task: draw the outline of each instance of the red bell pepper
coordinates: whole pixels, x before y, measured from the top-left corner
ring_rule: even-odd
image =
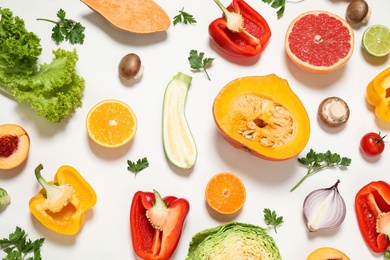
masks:
[[[269,26],[265,19],[255,10],[243,0],[235,0],[226,8],[221,4],[219,0],[214,0],[223,12],[223,16],[213,21],[209,26],[209,35],[214,43],[229,55],[239,57],[251,57],[259,55],[268,41],[271,35],[271,31]]]
[[[373,252],[378,253],[384,252],[390,244],[389,238],[390,232],[390,185],[383,181],[376,181],[368,184],[359,190],[355,197],[355,209],[359,227],[362,235],[366,243]]]
[[[155,189],[154,192],[144,192],[140,191],[136,192],[133,198],[130,213],[130,222],[133,247],[136,254],[143,259],[148,260],[166,260],[170,259],[176,249],[181,236],[183,226],[190,207],[189,203],[186,199],[169,196],[162,198]]]

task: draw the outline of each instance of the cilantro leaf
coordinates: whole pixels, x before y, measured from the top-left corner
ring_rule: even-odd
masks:
[[[215,58],[204,58],[204,52],[197,53],[199,52],[196,50],[191,50],[188,58],[190,65],[192,69],[197,70],[203,69],[204,73],[205,73],[207,78],[210,80],[210,78],[208,74],[206,69],[211,63],[214,59]]]
[[[8,236],[10,237],[6,238],[0,239],[0,247],[7,255],[5,259],[14,260],[18,260],[25,259],[29,253],[35,255],[26,259],[33,260],[42,260],[41,256],[40,249],[45,239],[41,238],[34,241],[27,239],[27,235],[25,231],[19,227],[16,227],[15,231]]]
[[[136,174],[135,175],[149,166],[149,163],[146,157],[145,157],[141,159],[136,160],[138,161],[136,162],[132,162],[134,161],[127,160],[128,165],[127,169],[132,172]]]
[[[179,12],[179,14],[175,16],[174,15],[173,21],[173,25],[175,25],[179,23],[190,24],[192,24],[197,23],[196,19],[190,14],[184,11],[184,6]]]
[[[37,18],[37,20],[45,21],[50,22],[56,24],[52,29],[52,33],[51,37],[54,42],[58,44],[66,40],[73,44],[83,44],[85,36],[84,32],[85,28],[80,23],[70,19],[66,19],[66,13],[62,8],[57,12],[57,16],[61,21],[55,21],[47,19],[41,18]]]
[[[315,173],[327,168],[342,167],[348,167],[351,163],[351,159],[347,157],[341,157],[339,154],[328,151],[324,153],[316,153],[313,149],[309,149],[311,150],[306,154],[306,157],[302,157],[297,159],[300,164],[307,166],[308,170],[306,174],[290,191],[291,192],[295,190],[304,180]]]
[[[277,11],[277,17],[280,18],[281,18],[285,10],[285,6],[286,0],[262,0],[263,2],[267,4],[271,4],[271,7],[275,9],[279,9]]]
[[[277,216],[276,212],[273,210],[272,212],[269,208],[265,208],[263,211],[264,215],[264,219],[266,224],[273,227],[276,234],[277,232],[276,228],[283,223],[283,217],[281,216]]]

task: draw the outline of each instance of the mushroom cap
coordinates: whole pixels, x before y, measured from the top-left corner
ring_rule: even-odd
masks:
[[[339,127],[347,122],[349,118],[350,112],[349,108],[346,102],[342,99],[338,97],[328,97],[321,102],[318,108],[318,119],[325,125],[329,127],[334,128]]]
[[[118,67],[118,70],[120,77],[126,80],[131,80],[129,79],[137,78],[142,74],[143,68],[140,57],[137,54],[133,53],[129,53],[124,56],[121,60]]]
[[[349,4],[346,11],[346,18],[349,22],[354,24],[362,22],[368,16],[370,12],[370,8],[365,0],[352,0]]]

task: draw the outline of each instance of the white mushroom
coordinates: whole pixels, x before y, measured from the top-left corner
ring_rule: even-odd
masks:
[[[118,67],[118,71],[121,78],[125,80],[137,79],[142,75],[144,67],[143,66],[140,58],[137,54],[133,53],[128,53],[130,54],[125,55],[121,60]]]
[[[352,0],[349,4],[346,11],[346,17],[347,21],[353,24],[363,23],[367,23],[368,20],[371,14],[371,8],[370,8],[365,0]]]
[[[349,108],[345,101],[338,97],[329,97],[324,100],[323,100],[319,106],[318,111],[318,116],[319,120],[325,124],[326,126],[334,128],[334,127],[338,127],[346,123],[349,118],[349,114],[350,114]]]

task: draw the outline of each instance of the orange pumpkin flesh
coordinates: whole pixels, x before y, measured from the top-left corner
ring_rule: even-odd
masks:
[[[328,247],[322,247],[313,251],[307,258],[307,260],[327,260],[331,259],[344,260],[350,260],[350,258],[342,252],[334,248]]]
[[[226,140],[233,146],[248,152],[253,155],[264,159],[278,161],[289,159],[299,154],[307,144],[310,134],[310,123],[307,111],[300,100],[291,89],[287,81],[273,74],[264,76],[252,76],[235,79],[226,85],[219,93],[215,99],[213,106],[213,113],[215,121],[219,131]]]

